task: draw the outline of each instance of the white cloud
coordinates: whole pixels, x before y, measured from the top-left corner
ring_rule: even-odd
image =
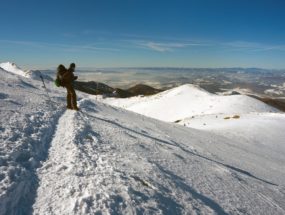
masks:
[[[180,43],[172,42],[168,43],[164,42],[158,42],[144,41],[140,41],[136,43],[142,47],[146,48],[159,52],[166,52],[173,51],[175,49],[180,48],[184,48],[190,46],[200,46],[203,44],[193,43]]]

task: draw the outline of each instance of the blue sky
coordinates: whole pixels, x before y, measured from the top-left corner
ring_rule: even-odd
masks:
[[[171,1],[147,0],[80,0],[51,0],[47,1],[31,0],[6,0],[1,2],[0,23],[0,61],[13,61],[23,67],[31,68],[52,68],[61,63],[68,64],[72,61],[81,67],[140,67],[151,66],[174,67],[246,67],[285,68],[285,0],[175,0]]]

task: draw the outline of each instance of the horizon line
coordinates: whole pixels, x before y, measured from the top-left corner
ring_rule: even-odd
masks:
[[[272,68],[249,66],[250,67],[236,66],[226,66],[212,67],[186,66],[118,66],[100,67],[84,66],[81,66],[77,67],[77,70],[87,70],[106,69],[182,69],[214,69],[240,69],[244,70],[249,69],[270,70],[279,71],[285,70],[285,68]],[[22,66],[18,66],[18,64],[11,61],[3,61],[5,62],[0,62],[0,64],[3,63],[13,63],[19,67],[20,68],[26,67],[24,68],[27,68],[23,70],[56,70],[57,67],[42,68],[33,66],[28,66],[26,65]]]

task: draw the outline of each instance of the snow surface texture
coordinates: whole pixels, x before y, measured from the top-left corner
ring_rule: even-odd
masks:
[[[199,130],[161,121],[98,102],[88,95],[79,93],[79,101],[80,113],[65,109],[65,89],[55,87],[47,81],[48,94],[39,81],[15,75],[0,69],[0,116],[1,122],[0,169],[0,214],[199,214],[285,214],[285,190],[284,151],[282,144],[272,146],[268,144],[262,154],[253,152],[261,146],[253,143],[249,151],[239,145],[244,140],[206,130]],[[279,124],[269,125],[266,131],[272,131]],[[279,138],[284,143],[284,136],[273,136],[272,140]],[[270,156],[273,150],[279,150],[277,156]],[[284,116],[277,113],[271,117],[281,118]],[[201,92],[200,96],[207,94],[207,92]],[[266,164],[269,155],[270,164]],[[246,136],[249,132],[239,134]]]

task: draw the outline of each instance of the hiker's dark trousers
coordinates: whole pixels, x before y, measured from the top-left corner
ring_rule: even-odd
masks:
[[[67,90],[67,107],[70,108],[77,108],[76,94],[74,89],[71,83],[70,84],[66,84],[65,86]]]

